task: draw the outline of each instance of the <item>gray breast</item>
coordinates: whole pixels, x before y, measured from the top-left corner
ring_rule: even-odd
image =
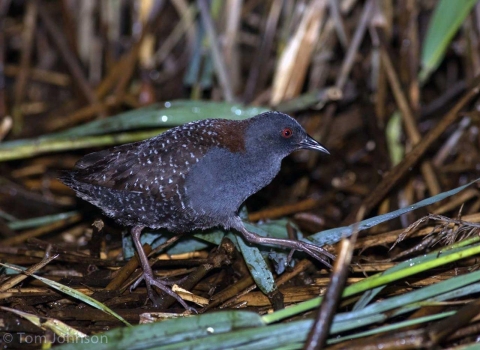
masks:
[[[226,219],[235,216],[242,203],[250,196],[271,182],[280,169],[281,158],[275,157],[266,158],[260,154],[234,153],[222,148],[214,148],[207,153],[203,159],[192,167],[186,178],[185,187],[188,206],[200,216],[207,216],[217,224],[225,223]]]

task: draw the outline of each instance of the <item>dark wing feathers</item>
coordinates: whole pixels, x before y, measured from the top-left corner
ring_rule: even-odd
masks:
[[[241,148],[239,140],[243,137],[242,121],[231,121],[219,119],[208,119],[187,124],[171,129],[166,132],[148,140],[119,146],[89,154],[79,160],[73,171],[74,181],[120,190],[147,193],[154,196],[163,194],[163,198],[175,195],[184,184],[185,177],[192,166],[202,158],[208,150],[214,147],[223,147],[224,140]],[[238,134],[238,140],[233,139]]]
[[[244,148],[243,132],[245,128],[243,121],[230,121],[218,119],[207,119],[177,127],[153,138],[143,141],[119,146],[89,154],[80,160],[72,171],[62,173],[60,179],[67,185],[76,191],[78,196],[102,209],[107,214],[122,224],[131,226],[140,224],[154,228],[165,227],[173,230],[199,227],[199,219],[190,207],[185,186],[186,178],[193,165],[200,161],[210,149],[217,147],[228,148],[233,152],[241,152]]]

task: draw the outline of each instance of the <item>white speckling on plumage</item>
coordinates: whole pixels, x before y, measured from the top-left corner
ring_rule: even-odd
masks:
[[[280,167],[281,159],[293,150],[273,150],[271,154],[261,143],[267,138],[262,136],[262,115],[249,120],[233,121],[210,119],[189,123],[173,129],[148,140],[115,147],[111,152],[100,151],[96,154],[87,155],[74,170],[65,182],[77,191],[80,197],[103,209],[104,212],[126,226],[140,225],[155,228],[165,227],[175,232],[183,232],[198,228],[205,228],[220,225],[230,217],[236,216],[238,208],[245,199],[271,181]],[[297,123],[286,115],[271,113],[269,118],[277,118],[276,123],[280,125],[280,121],[296,127]],[[251,142],[259,142],[258,149],[245,144],[250,136],[245,132],[251,133]],[[280,135],[280,131],[274,131],[280,126],[272,125],[274,136]],[[143,215],[135,214],[140,209]],[[251,126],[258,121],[259,125]]]

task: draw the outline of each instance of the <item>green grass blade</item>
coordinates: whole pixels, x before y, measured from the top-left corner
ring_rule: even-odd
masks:
[[[373,335],[395,330],[398,330],[402,328],[420,324],[423,323],[430,322],[454,315],[456,311],[449,311],[447,312],[440,313],[399,322],[390,325],[379,327],[366,331],[357,333],[351,335],[333,339],[331,339],[326,343],[333,344],[349,340]]]
[[[14,309],[6,307],[0,306],[0,309],[11,312],[20,316],[26,319],[35,325],[41,328],[53,331],[56,335],[69,341],[73,341],[78,339],[88,337],[85,333],[81,332],[59,320],[42,316],[39,316]]]
[[[446,252],[445,255],[440,255],[436,252],[427,255],[424,259],[429,257],[429,260],[417,264],[417,260],[413,259],[408,261],[409,267],[390,274],[376,274],[345,288],[343,297],[348,297],[385,284],[441,266],[473,255],[480,254],[480,245],[476,245],[472,247],[461,248]],[[263,316],[263,319],[267,324],[279,321],[318,307],[322,299],[321,297],[318,297],[296,305],[287,309],[277,311],[271,314]]]
[[[480,181],[480,177],[470,183],[425,199],[418,202],[407,207],[396,210],[392,212],[388,213],[364,220],[358,223],[353,224],[349,226],[331,229],[322,231],[308,237],[309,240],[318,245],[322,246],[326,244],[334,244],[340,241],[344,237],[349,237],[353,232],[355,230],[361,231],[370,228],[379,224],[398,217],[412,211],[432,204],[456,194],[468,187]]]
[[[69,218],[80,213],[77,211],[69,211],[71,212],[66,212],[39,217],[29,219],[21,220],[16,220],[8,223],[8,227],[13,230],[20,230],[32,228],[41,226],[64,220]]]
[[[402,120],[400,112],[396,110],[392,115],[389,120],[386,127],[386,137],[388,148],[388,150],[392,164],[392,167],[398,164],[404,158],[405,150],[402,140],[403,127],[402,126]]]
[[[81,301],[91,306],[107,313],[114,317],[128,326],[132,325],[122,317],[105,305],[94,299],[70,287],[63,285],[59,283],[37,275],[29,274],[29,276],[39,280],[52,288],[53,288],[72,297]],[[19,271],[23,271],[20,269],[18,269],[12,265],[8,264],[0,263],[1,266],[7,267]]]
[[[252,312],[240,311],[225,311],[168,320],[161,322],[147,324],[143,324],[127,328],[117,328],[97,336],[99,340],[95,346],[95,350],[140,349],[150,349],[156,347],[166,348],[168,344],[185,342],[194,339],[200,343],[206,343],[211,338],[223,333],[230,332],[237,329],[242,329],[250,327],[255,329],[261,328],[265,325],[258,314]],[[70,350],[85,349],[85,344],[80,342],[75,344],[67,344],[58,348],[62,350]]]
[[[257,285],[263,293],[268,294],[272,292],[277,288],[275,282],[274,278],[264,258],[257,247],[247,245],[239,235],[231,233],[226,236],[238,247],[244,258],[251,275]]]
[[[419,77],[421,83],[425,82],[433,71],[438,67],[442,60],[449,45],[455,34],[477,1],[478,0],[440,0],[437,5],[431,18],[428,27],[427,33],[423,43],[421,55],[421,62],[422,68]]]
[[[137,141],[155,136],[172,127],[196,120],[211,118],[240,119],[246,119],[268,110],[261,107],[248,107],[237,104],[221,102],[179,100],[150,106],[130,111],[75,127],[65,131],[54,133],[37,138],[9,141],[0,143],[0,161],[4,161],[31,157],[39,154],[92,147],[107,146]],[[160,128],[160,129],[130,132],[125,131],[143,128]]]

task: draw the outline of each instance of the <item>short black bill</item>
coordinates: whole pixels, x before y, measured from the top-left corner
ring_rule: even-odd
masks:
[[[301,143],[300,141],[301,148],[313,150],[317,150],[323,152],[327,154],[331,154],[330,153],[327,149],[314,139],[311,136],[307,135],[307,136]]]

